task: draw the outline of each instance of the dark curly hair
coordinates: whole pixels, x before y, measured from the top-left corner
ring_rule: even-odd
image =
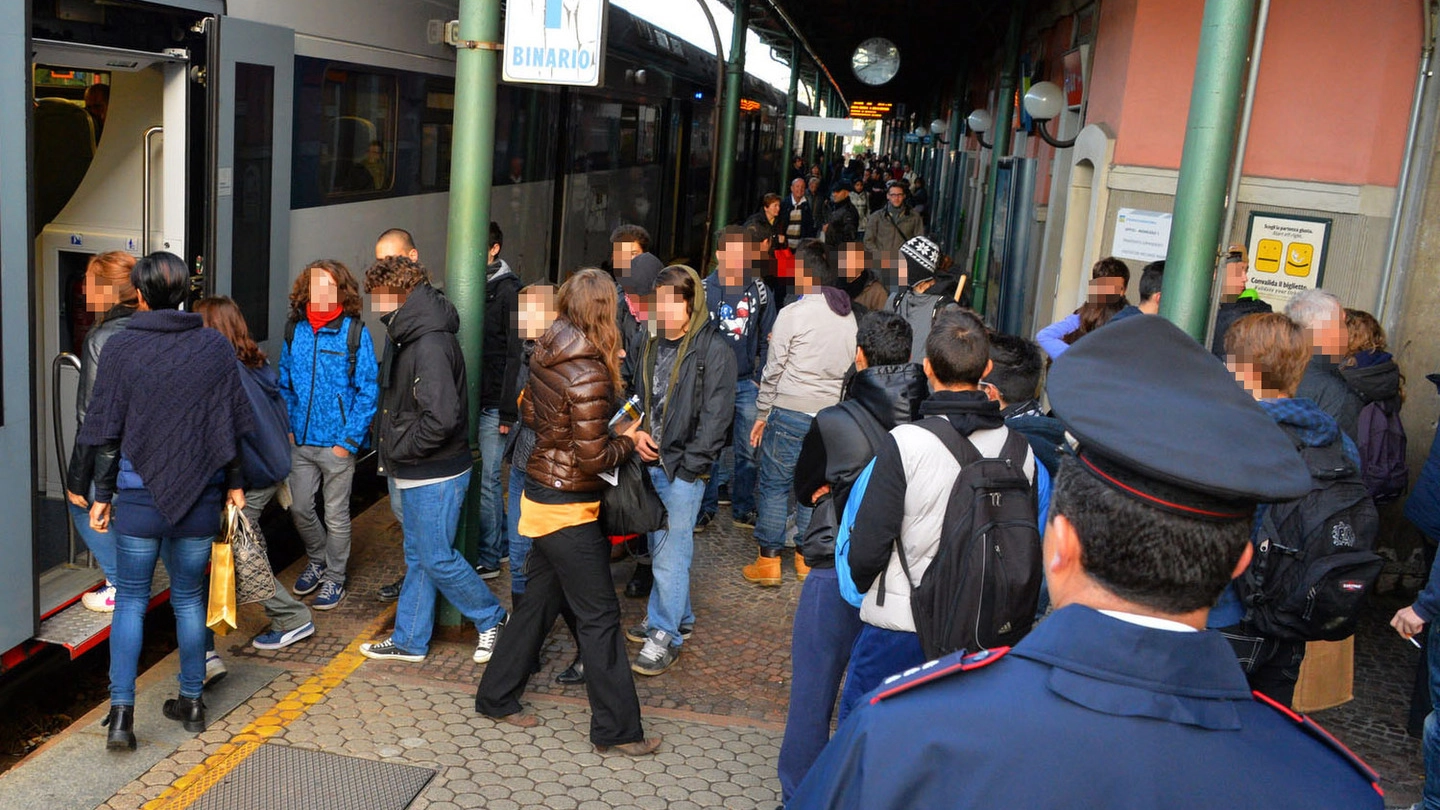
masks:
[[[390,256],[376,261],[365,273],[365,291],[369,293],[381,287],[407,293],[423,283],[429,283],[431,279],[428,271],[423,265],[405,256]]]
[[[311,272],[317,269],[327,272],[335,282],[339,290],[341,307],[344,314],[358,318],[362,313],[362,304],[357,281],[346,266],[337,260],[323,259],[310,262],[295,280],[289,298],[289,318],[294,321],[303,321],[307,318],[306,309],[310,300],[310,286]]]

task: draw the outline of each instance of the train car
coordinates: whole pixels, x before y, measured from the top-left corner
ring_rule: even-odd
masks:
[[[89,258],[103,251],[172,251],[190,263],[195,295],[230,294],[240,303],[258,340],[273,352],[283,331],[291,280],[311,258],[337,258],[359,272],[370,263],[375,235],[390,227],[406,228],[443,286],[454,96],[454,51],[437,37],[457,8],[430,0],[373,0],[360,6],[340,0],[171,0],[155,3],[96,0],[35,0],[0,5],[0,77],[0,414],[0,662],[0,675],[52,643],[77,656],[108,637],[108,615],[85,611],[77,600],[103,579],[69,529],[62,470],[74,437],[75,356],[92,322],[83,305],[83,275]],[[492,216],[506,233],[504,255],[527,282],[607,261],[609,232],[621,222],[644,224],[653,234],[653,251],[701,265],[713,149],[715,57],[614,7],[608,16],[605,84],[597,89],[502,85],[498,97]],[[780,187],[781,93],[747,76],[733,210],[738,218],[758,208],[760,194]],[[166,597],[163,575],[154,586],[156,602]]]

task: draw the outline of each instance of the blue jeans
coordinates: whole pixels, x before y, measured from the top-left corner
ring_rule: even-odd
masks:
[[[520,503],[524,485],[525,473],[523,469],[512,465],[509,478],[507,513],[507,528],[510,559],[511,589],[512,593],[525,593],[527,581],[525,567],[533,542],[531,538],[520,535],[518,528],[520,517]]]
[[[1440,810],[1440,717],[1436,716],[1440,708],[1440,621],[1432,621],[1429,625],[1426,650],[1429,667],[1429,689],[1433,708],[1425,720],[1423,730],[1423,752],[1426,778],[1423,793],[1423,807],[1427,810]]]
[[[840,594],[835,568],[813,568],[803,585],[794,619],[792,642],[792,681],[785,730],[779,754],[778,770],[783,800],[788,802],[828,742],[830,735],[830,722],[855,641],[862,627],[858,609],[848,604]]]
[[[916,633],[884,629],[864,623],[852,649],[839,708],[839,723],[843,724],[850,713],[858,708],[867,694],[878,687],[888,677],[924,663],[927,659]]]
[[[749,434],[756,417],[756,401],[758,394],[758,385],[753,379],[737,380],[733,426],[734,473],[728,480],[732,502],[732,515],[739,516],[755,510],[756,453],[749,443]],[[718,487],[725,482],[720,474],[721,461],[717,460],[704,494],[700,512],[714,515],[718,510]]]
[[[116,547],[115,534],[111,532],[97,532],[90,527],[88,510],[67,502],[67,506],[77,535],[91,552],[91,556],[108,581],[114,583],[116,567]]]
[[[794,482],[795,469],[804,438],[814,418],[803,413],[777,408],[770,413],[764,430],[760,448],[759,475],[756,487],[757,517],[754,534],[762,550],[780,551],[784,546],[787,520]],[[813,509],[796,504],[796,524],[797,536],[804,537]]]
[[[455,479],[403,490],[403,499],[409,515],[403,523],[405,556],[408,572],[400,592],[392,641],[397,648],[411,654],[426,654],[433,630],[437,595],[441,594],[480,630],[488,629],[501,622],[505,612],[486,584],[454,546],[460,510],[468,489],[470,472],[466,471]]]
[[[403,515],[401,495],[401,491],[397,488],[395,483],[396,479],[392,476],[386,477],[390,508],[397,522],[403,524]]]
[[[481,456],[480,509],[480,532],[477,565],[496,570],[500,565],[500,560],[507,555],[505,521],[505,507],[501,481],[502,459],[506,437],[499,432],[499,411],[493,407],[481,410],[478,433]]]
[[[163,559],[170,578],[170,598],[176,621],[180,658],[180,696],[195,698],[201,696],[204,679],[208,590],[206,573],[213,540],[211,536],[180,538],[146,538],[116,534],[116,603],[111,628],[110,688],[112,705],[132,707],[135,703],[135,682],[143,638],[143,624],[157,558]]]
[[[667,524],[664,530],[651,532],[648,538],[653,567],[654,583],[647,607],[646,627],[651,631],[665,631],[673,640],[672,647],[682,644],[679,632],[681,624],[693,624],[694,618],[690,595],[690,577],[694,548],[694,527],[706,484],[701,479],[689,483],[678,477],[671,482],[661,466],[651,466],[649,472],[654,486],[667,511]]]

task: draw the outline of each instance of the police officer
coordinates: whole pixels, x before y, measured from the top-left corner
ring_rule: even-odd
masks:
[[[1251,693],[1226,639],[1204,629],[1207,613],[1226,585],[1250,562],[1250,523],[1257,503],[1296,499],[1310,488],[1309,474],[1288,439],[1208,352],[1163,318],[1133,318],[1093,333],[1055,362],[1047,385],[1050,401],[1072,438],[1055,483],[1042,558],[1055,610],[1012,650],[998,649],[940,659],[886,681],[844,724],[796,792],[789,808],[1050,807],[1161,808],[1267,807],[1382,808],[1377,775],[1310,721]]]

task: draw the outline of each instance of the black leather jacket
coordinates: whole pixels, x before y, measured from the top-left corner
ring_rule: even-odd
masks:
[[[99,364],[101,351],[110,338],[126,329],[136,309],[120,304],[107,312],[103,320],[88,333],[81,350],[81,368],[76,400],[76,428],[84,423]],[[118,452],[109,452],[102,458],[97,456],[101,448],[77,443],[73,447],[66,478],[67,491],[87,496],[92,481],[97,478],[96,472],[106,472],[118,462]],[[99,470],[98,466],[105,466],[108,470]]]
[[[838,405],[819,411],[804,440],[796,468],[794,490],[798,501],[808,506],[821,506],[812,497],[820,487],[829,484],[832,492],[825,498],[837,517],[843,513],[851,485],[877,453],[855,420]],[[920,405],[929,395],[928,385],[920,364],[907,364],[871,367],[856,373],[850,381],[845,399],[857,402],[875,419],[882,431],[887,432],[897,425],[920,419]],[[812,532],[800,540],[800,550],[810,566],[834,567],[834,536]]]

